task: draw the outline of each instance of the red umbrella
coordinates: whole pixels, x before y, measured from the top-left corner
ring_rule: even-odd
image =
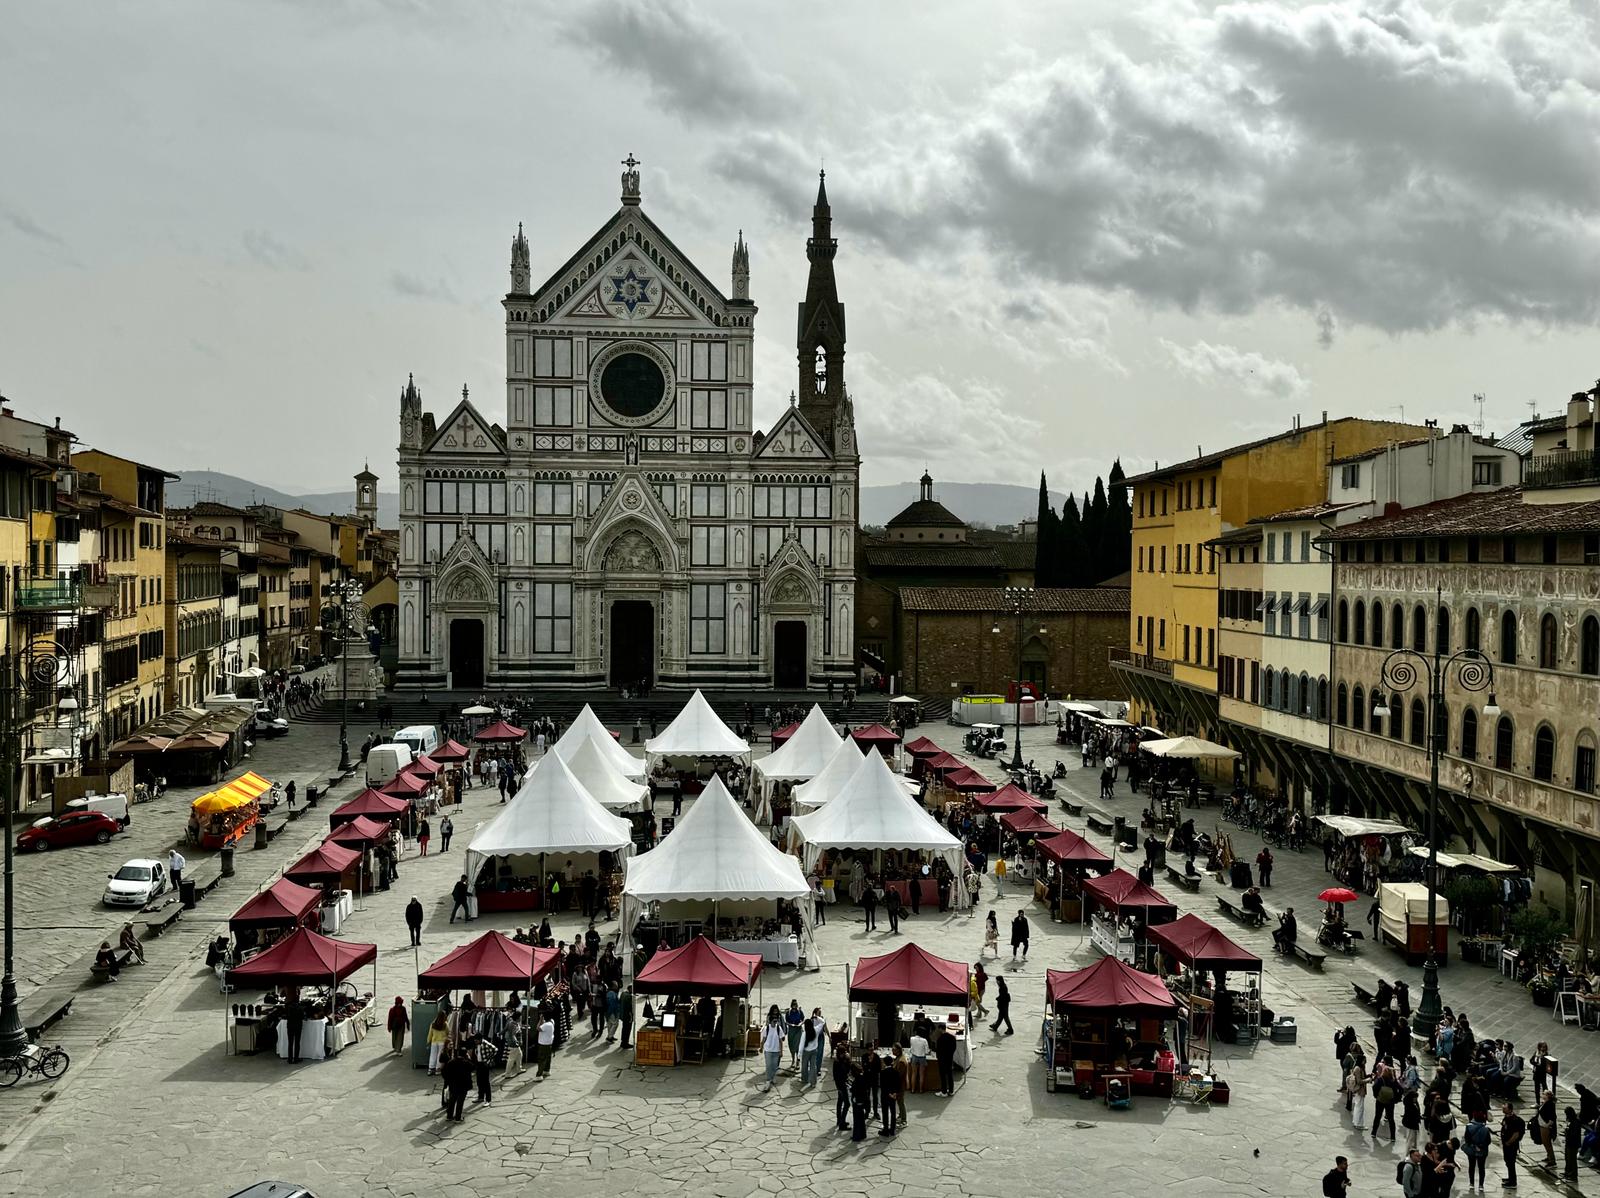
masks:
[[[1323,890],[1319,896],[1320,901],[1335,903],[1352,903],[1358,901],[1359,896],[1353,890],[1343,887],[1333,887]]]

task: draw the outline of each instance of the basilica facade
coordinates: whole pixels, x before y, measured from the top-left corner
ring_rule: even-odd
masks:
[[[854,678],[855,551],[859,464],[852,407],[844,379],[845,318],[834,281],[835,242],[824,182],[820,182],[806,251],[811,272],[797,319],[797,385],[770,431],[756,430],[752,405],[756,305],[750,297],[749,251],[741,235],[735,243],[727,296],[676,248],[641,206],[638,162],[624,162],[620,209],[542,284],[531,286],[531,246],[520,226],[513,242],[505,314],[505,407],[503,420],[491,420],[466,392],[441,420],[427,410],[413,381],[400,402],[399,688],[408,689],[638,688],[799,689]]]

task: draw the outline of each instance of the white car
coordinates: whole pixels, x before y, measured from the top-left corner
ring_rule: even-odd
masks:
[[[142,907],[168,889],[168,874],[164,864],[154,859],[135,859],[126,863],[115,873],[110,875],[102,899],[105,905],[115,907]]]

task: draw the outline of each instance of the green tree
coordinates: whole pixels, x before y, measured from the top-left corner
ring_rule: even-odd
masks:
[[[1059,521],[1058,543],[1059,547],[1058,559],[1061,563],[1060,586],[1080,586],[1088,571],[1087,550],[1081,518],[1076,499],[1069,494],[1064,504]]]
[[[1126,476],[1118,458],[1113,464],[1108,477],[1109,503],[1106,538],[1108,552],[1104,563],[1105,571],[1097,582],[1130,570],[1132,558],[1131,532],[1132,516],[1129,488],[1121,485]]]
[[[1042,470],[1038,503],[1035,560],[1035,587],[1050,587],[1060,585],[1061,564],[1059,539],[1060,523],[1051,503],[1045,474]]]

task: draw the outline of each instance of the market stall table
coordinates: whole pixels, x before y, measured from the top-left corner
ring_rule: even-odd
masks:
[[[663,995],[701,999],[700,1003],[666,1008],[638,1028],[635,1037],[635,1064],[671,1067],[682,1060],[703,1060],[708,1046],[720,1023],[724,1045],[742,1054],[749,1039],[751,990],[762,972],[762,959],[751,953],[730,950],[699,935],[681,947],[657,952],[635,977],[634,994]],[[722,1003],[720,1018],[714,1016],[707,1025],[707,1003],[712,999]]]
[[[308,1059],[319,1059],[330,1050],[335,1052],[361,1036],[360,1030],[337,1027],[343,1022],[372,1019],[371,1001],[376,991],[376,945],[342,942],[301,927],[282,940],[252,958],[228,971],[228,981],[237,988],[277,988],[328,987],[323,1004],[332,1018],[308,1018],[301,1021],[301,1053]],[[368,963],[373,967],[374,991],[342,999],[338,984]],[[278,1037],[280,1055],[288,1056],[287,1020],[282,1020]],[[234,1004],[227,1039],[234,1043],[233,1022],[239,1018],[240,1004]],[[259,1033],[253,1033],[255,1043],[259,1046]]]
[[[957,1065],[966,1070],[971,1064],[970,1043],[965,1035],[961,1013],[967,1012],[970,977],[966,964],[937,957],[912,942],[884,956],[861,958],[847,980],[847,992],[851,1003],[870,1004],[878,1008],[875,1014],[855,1013],[851,1023],[857,1042],[884,1042],[885,1020],[892,1019],[894,1038],[898,1043],[911,1023],[899,1013],[907,1005],[953,1009],[958,1013],[953,1024],[949,1018],[934,1022],[936,1031],[942,1023],[957,1035]]]
[[[1107,1074],[1130,1073],[1133,1092],[1172,1096],[1176,1058],[1165,1049],[1164,1023],[1177,1017],[1179,1006],[1160,980],[1108,955],[1085,969],[1070,971],[1046,970],[1046,1089],[1052,1092],[1067,1085],[1086,1097],[1104,1093]]]

